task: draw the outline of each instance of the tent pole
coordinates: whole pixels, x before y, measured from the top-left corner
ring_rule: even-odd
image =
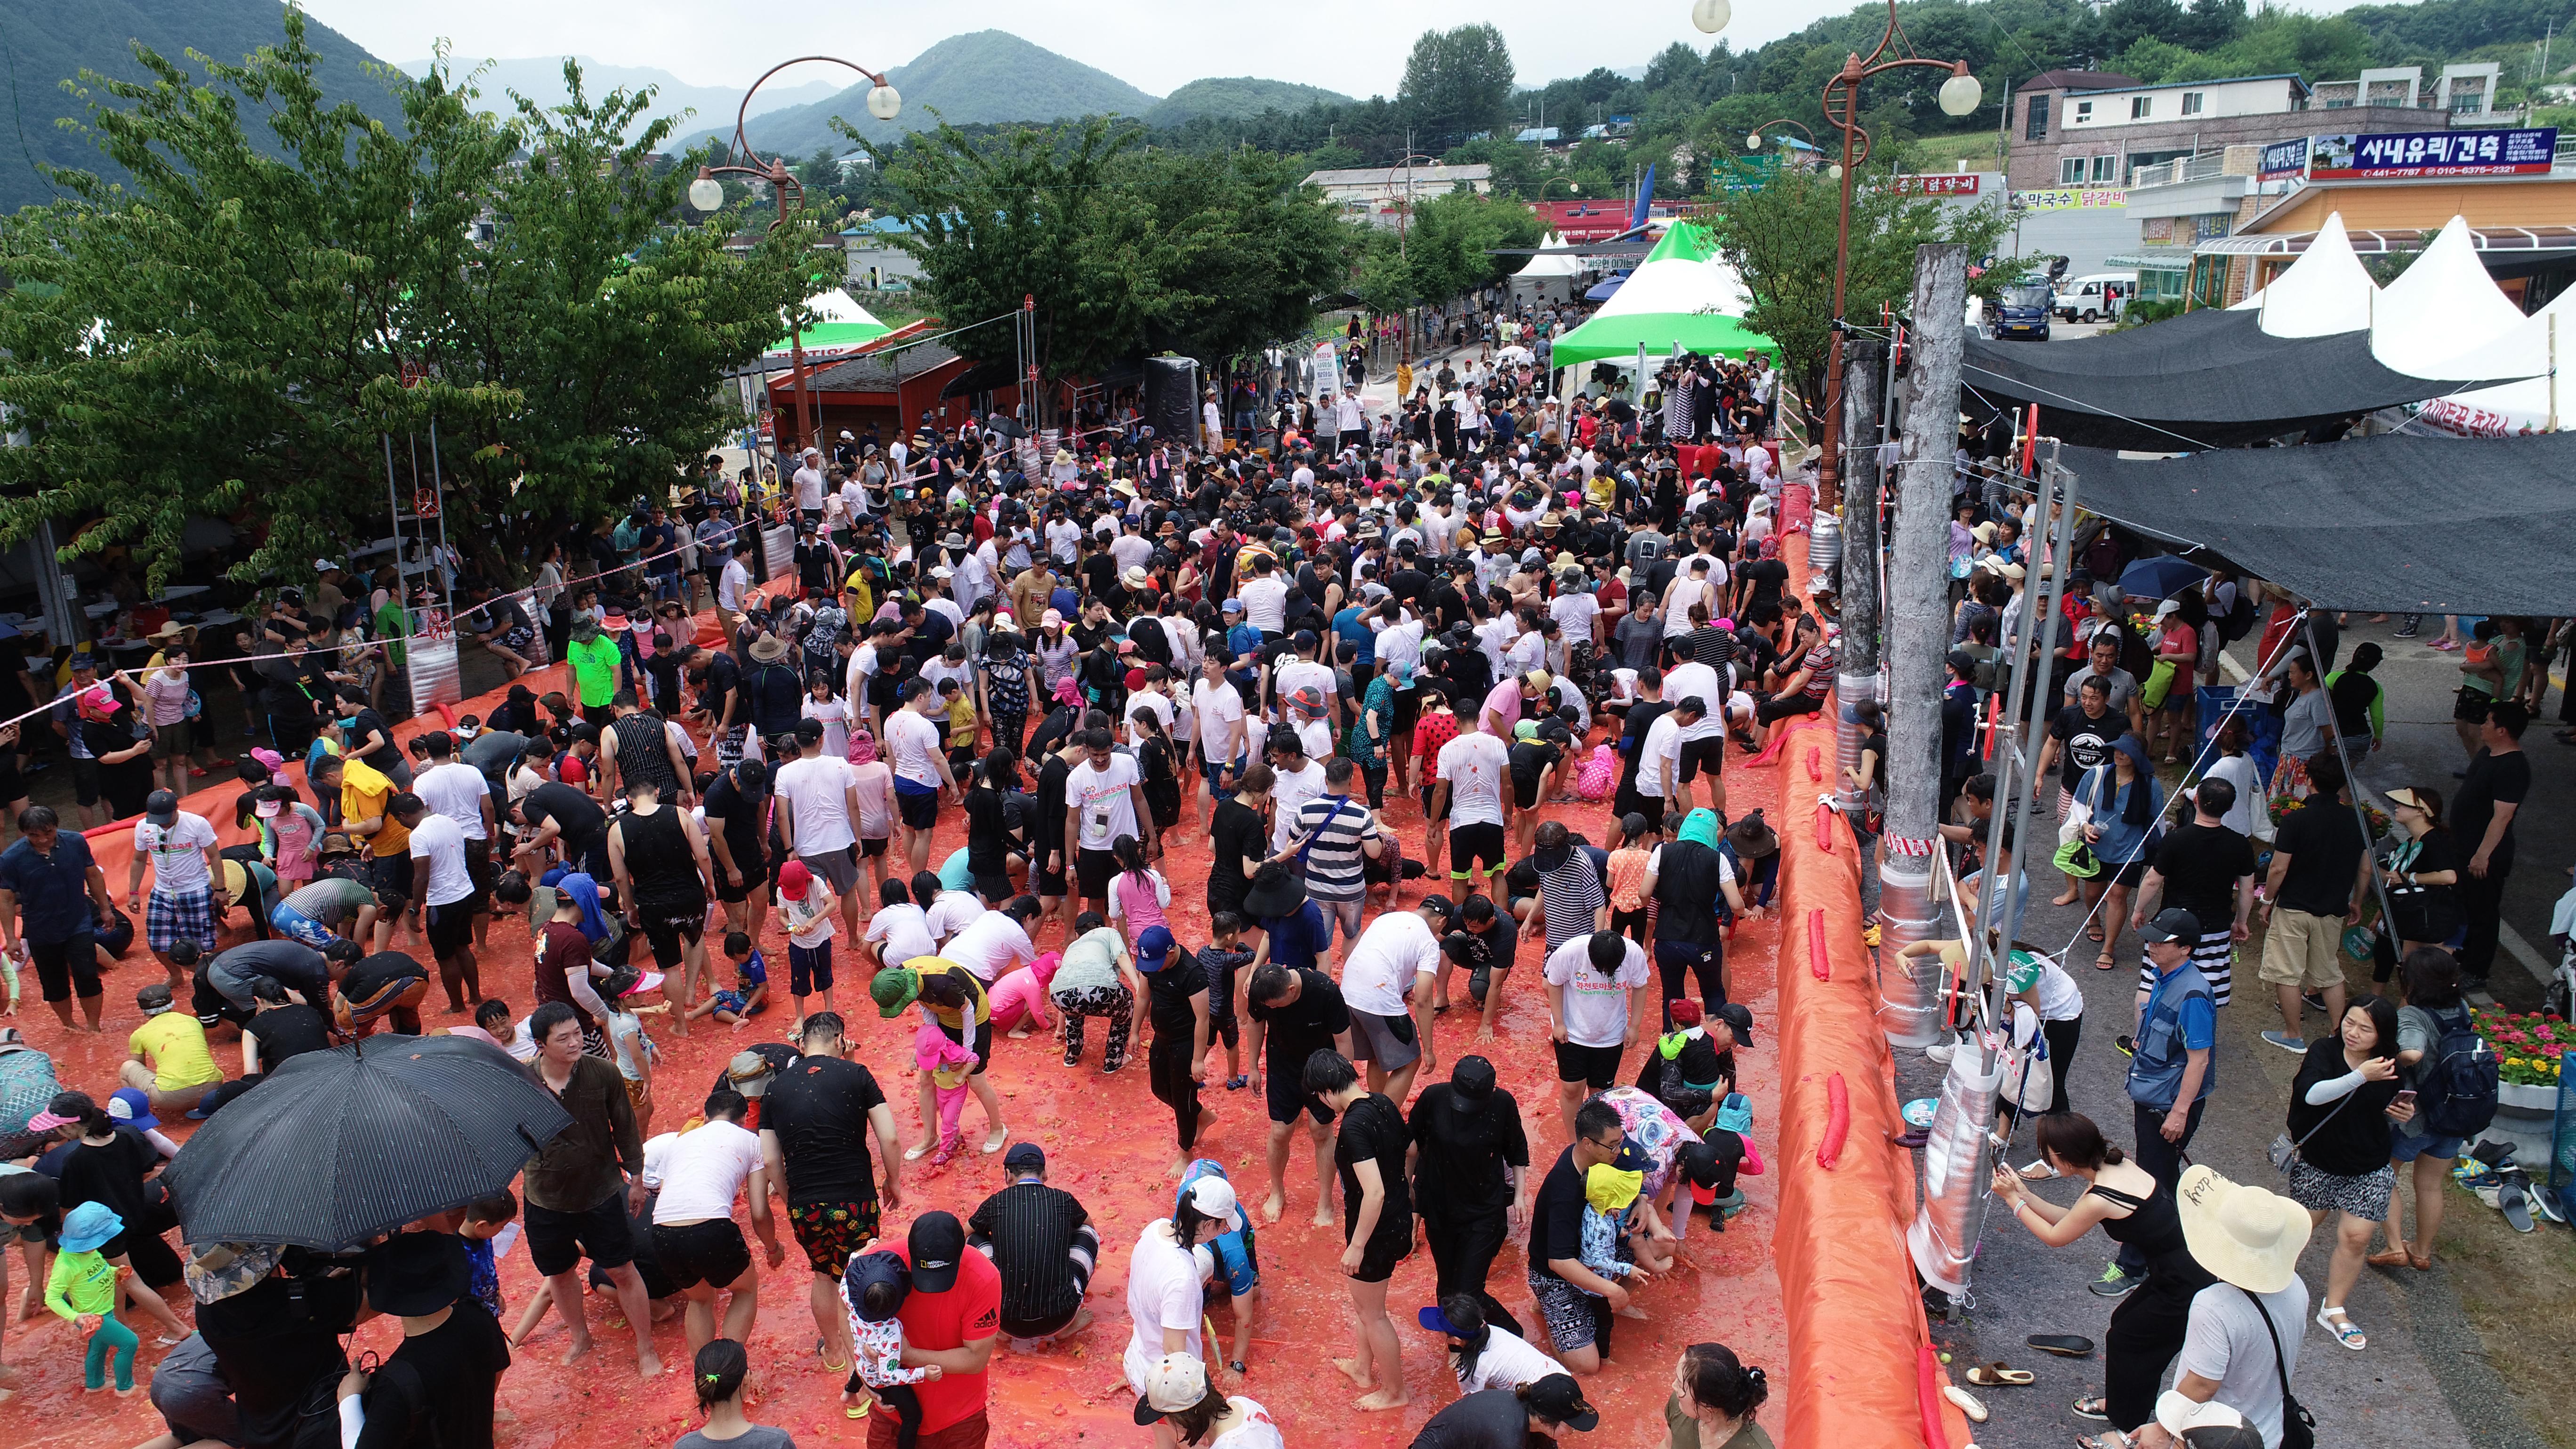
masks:
[[[2551,312],[2547,330],[2548,344],[2548,411],[2545,430],[2554,433],[2556,429],[2557,407],[2557,378],[2556,353],[2558,313]]]

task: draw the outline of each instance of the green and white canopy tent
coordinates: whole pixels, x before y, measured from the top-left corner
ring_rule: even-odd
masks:
[[[887,334],[892,330],[856,302],[845,290],[835,289],[810,299],[806,305],[817,319],[803,330],[800,341],[808,360],[852,351]],[[791,339],[784,335],[767,350],[773,358],[791,353]]]
[[[1776,351],[1770,339],[1747,328],[1743,319],[1751,304],[1738,275],[1722,258],[1709,231],[1695,222],[1675,221],[1655,248],[1593,317],[1556,340],[1552,356],[1557,367],[1578,366],[1605,359],[1632,359],[1642,352],[1666,357],[1676,349],[1713,356],[1721,353],[1740,358],[1748,347]]]

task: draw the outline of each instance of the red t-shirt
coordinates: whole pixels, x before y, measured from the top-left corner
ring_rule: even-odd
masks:
[[[1414,754],[1417,759],[1435,762],[1441,748],[1457,737],[1458,723],[1455,714],[1425,713],[1419,718],[1414,731]]]
[[[915,1291],[908,1295],[897,1315],[909,1347],[927,1350],[953,1350],[972,1340],[997,1336],[1001,1286],[998,1271],[982,1253],[969,1249],[961,1254],[958,1278],[950,1292],[935,1295]],[[914,1386],[922,1404],[921,1434],[933,1434],[983,1411],[987,1401],[987,1373],[949,1374]],[[908,1246],[898,1241],[886,1246],[909,1265]]]

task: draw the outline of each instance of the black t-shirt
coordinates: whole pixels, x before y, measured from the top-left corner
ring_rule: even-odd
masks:
[[[328,1024],[319,1009],[308,1005],[290,1003],[260,1011],[243,1029],[259,1041],[259,1061],[264,1072],[273,1072],[286,1060],[305,1053],[328,1050],[331,1046]]]
[[[1066,1316],[1079,1307],[1084,1288],[1075,1280],[1072,1253],[1088,1213],[1072,1194],[1043,1183],[1014,1183],[984,1200],[967,1220],[972,1242],[991,1245],[991,1255],[1001,1280],[1001,1319],[1006,1323],[1027,1323]]]
[[[743,1048],[760,1056],[768,1065],[773,1073],[783,1073],[799,1059],[800,1054],[796,1047],[783,1043],[755,1043]],[[729,1059],[710,1086],[710,1093],[718,1089],[738,1090],[740,1085],[731,1079]]]
[[[998,878],[1006,875],[1009,846],[1013,843],[1003,792],[985,785],[979,785],[967,792],[964,803],[967,825],[968,869],[978,878]]]
[[[360,756],[361,761],[382,772],[391,771],[400,765],[403,758],[401,747],[393,741],[393,732],[381,714],[372,707],[361,707],[346,717],[355,720],[351,737],[361,740],[374,737],[385,741],[380,747]]]
[[[867,1067],[830,1056],[803,1057],[776,1077],[764,1098],[762,1128],[779,1136],[790,1207],[832,1202],[872,1203],[878,1197],[869,1145],[869,1111],[887,1102]]]
[[[2237,882],[2255,870],[2256,858],[2245,836],[2224,826],[2204,826],[2196,823],[2171,828],[2153,861],[2153,869],[2164,878],[2164,904],[2190,910],[2207,934],[2228,928],[2233,920]]]
[[[590,796],[577,787],[556,782],[547,782],[531,790],[520,802],[523,818],[532,826],[552,818],[562,839],[575,845],[593,840],[606,821],[606,813]]]
[[[1371,1240],[1377,1242],[1409,1241],[1412,1235],[1411,1197],[1404,1170],[1410,1134],[1401,1110],[1384,1093],[1368,1093],[1352,1102],[1341,1116],[1334,1154],[1344,1198],[1343,1222],[1346,1242],[1351,1238],[1364,1193],[1354,1166],[1361,1161],[1375,1161],[1384,1191],[1384,1200]]]
[[[1773,558],[1756,560],[1740,564],[1736,571],[1737,579],[1752,586],[1750,604],[1777,604],[1788,577],[1785,561]]]
[[[1212,864],[1206,892],[1210,909],[1239,911],[1250,887],[1249,877],[1242,872],[1241,862],[1248,857],[1256,863],[1267,856],[1267,831],[1260,813],[1230,795],[1217,805],[1211,830]]]
[[[713,721],[723,721],[730,698],[740,687],[740,666],[732,655],[725,653],[713,653],[700,683],[700,702]]]
[[[1516,1102],[1508,1092],[1498,1088],[1471,1110],[1463,1110],[1455,1086],[1436,1082],[1417,1097],[1408,1122],[1411,1137],[1420,1147],[1413,1181],[1414,1199],[1428,1215],[1435,1207],[1450,1217],[1507,1209],[1513,1196],[1507,1168],[1529,1166],[1529,1146]]]
[[[2348,805],[2336,799],[2316,794],[2281,823],[2276,834],[2274,852],[2290,856],[2274,905],[2314,915],[2341,917],[2348,911],[2365,841]]]
[[[2469,764],[2466,777],[2451,808],[2449,824],[2460,852],[2471,859],[2483,845],[2498,804],[2523,804],[2530,788],[2531,774],[2528,756],[2519,750],[2499,757],[2483,747]],[[2509,821],[2490,859],[2490,870],[2500,872],[2510,867],[2514,857],[2514,831]]]
[[[1574,1163],[1571,1145],[1563,1150],[1542,1180],[1533,1201],[1526,1254],[1530,1272],[1552,1278],[1558,1277],[1549,1266],[1552,1260],[1579,1260],[1581,1247],[1581,1218],[1586,1202],[1583,1175]]]
[[[406,1335],[371,1378],[365,1393],[366,1422],[357,1439],[358,1449],[409,1449],[413,1446],[433,1446],[437,1449],[491,1449],[496,1380],[512,1363],[506,1339],[495,1318],[475,1304],[458,1304],[445,1323],[424,1334]]]
[[[1656,942],[1669,942],[1707,948],[1721,944],[1724,928],[1716,914],[1727,864],[1718,850],[1697,841],[1681,840],[1664,843],[1659,852],[1654,899],[1661,906],[1655,928]]]
[[[377,999],[387,988],[407,979],[427,980],[428,970],[405,952],[389,951],[369,955],[351,964],[341,983],[343,994],[354,1003]]]
[[[1515,742],[1508,749],[1509,768],[1515,784],[1525,793],[1536,791],[1548,771],[1553,770],[1562,759],[1564,751],[1552,744],[1536,740]]]
[[[1299,997],[1283,1005],[1249,1004],[1248,1011],[1254,1021],[1264,1025],[1267,1035],[1268,1071],[1295,1081],[1301,1074],[1305,1063],[1316,1050],[1333,1047],[1336,1035],[1350,1030],[1350,1015],[1338,986],[1323,972],[1299,967],[1293,971],[1301,986]]]
[[[1058,857],[1059,868],[1070,869],[1071,862],[1062,859],[1067,807],[1066,795],[1071,766],[1060,753],[1048,753],[1039,769],[1038,808],[1038,836],[1033,847],[1042,871],[1049,856]]]
[[[2050,727],[2051,736],[2060,742],[2061,752],[2060,778],[2062,787],[2071,792],[2080,784],[2083,774],[2110,761],[2113,743],[2129,730],[2126,718],[2119,710],[2108,710],[2098,719],[2087,716],[2080,705],[2062,707]]]
[[[112,1140],[101,1145],[78,1139],[69,1145],[59,1164],[60,1207],[65,1212],[91,1201],[103,1202],[131,1227],[143,1223],[147,1209],[143,1185],[144,1177],[160,1163],[159,1152],[135,1130],[120,1126],[113,1129]]]
[[[737,865],[747,871],[762,860],[760,833],[768,797],[765,793],[757,799],[746,799],[728,771],[719,775],[704,794],[704,813],[711,820],[720,820],[723,825],[722,834],[729,852]],[[546,788],[571,788],[567,787],[542,787],[528,797],[531,801]]]
[[[1192,1041],[1197,1013],[1192,1005],[1193,996],[1211,989],[1207,974],[1193,954],[1177,947],[1160,972],[1146,973],[1149,999],[1149,1016],[1156,1039],[1172,1037],[1184,1042]]]
[[[2388,1165],[2394,1125],[2384,1112],[2403,1085],[2401,1078],[2364,1082],[2344,1099],[2312,1105],[2306,1099],[2311,1087],[2349,1074],[2340,1034],[2327,1032],[2311,1044],[2293,1081],[2287,1125],[2292,1138],[2300,1141],[2300,1157],[2320,1171],[2348,1176],[2371,1174]]]

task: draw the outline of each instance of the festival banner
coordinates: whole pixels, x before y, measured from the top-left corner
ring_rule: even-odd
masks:
[[[2557,129],[2547,128],[2375,134],[2337,134],[2312,137],[2308,175],[2313,180],[2364,179],[2405,179],[2454,176],[2547,174],[2552,168]]]
[[[2301,137],[2264,146],[2261,150],[2257,176],[2261,182],[2304,176],[2307,171],[2310,149],[2310,138]]]
[[[2099,187],[2085,186],[2025,190],[2012,193],[2012,203],[2027,212],[2041,212],[2081,209],[2126,209],[2126,192],[2124,187]]]
[[[1887,189],[1900,194],[1939,196],[1977,196],[1980,191],[1981,176],[1976,173],[1934,173],[1930,174],[1904,174],[1891,177]]]

